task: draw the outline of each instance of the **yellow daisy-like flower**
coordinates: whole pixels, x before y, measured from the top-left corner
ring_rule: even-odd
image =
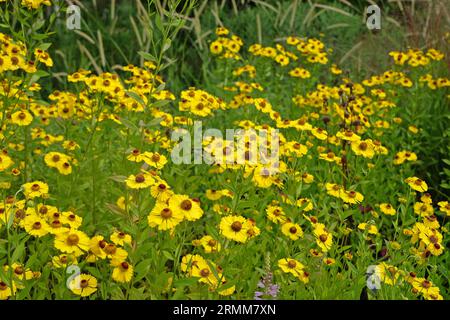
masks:
[[[324,225],[320,223],[315,223],[313,233],[316,238],[316,242],[323,252],[327,252],[329,251],[331,247],[333,242],[332,238],[333,238],[331,233],[326,229]]]
[[[285,258],[278,260],[278,265],[281,270],[286,273],[290,273],[296,277],[300,280],[305,283],[309,283],[309,275],[310,274],[305,271],[305,267],[302,263],[297,260],[289,258]]]
[[[0,281],[0,300],[6,300],[12,295],[16,292],[16,287],[13,281],[13,289],[4,282],[1,279]]]
[[[47,184],[43,182],[39,181],[36,181],[32,182],[26,183],[23,185],[24,191],[24,193],[27,198],[32,199],[36,197],[39,197],[48,195],[49,188]]]
[[[438,203],[439,209],[440,211],[445,213],[448,216],[450,216],[450,203],[447,201],[441,201],[439,202]]]
[[[214,201],[216,201],[220,199],[223,195],[221,191],[222,190],[209,189],[206,191],[206,195],[207,199]]]
[[[173,195],[169,200],[169,206],[179,213],[183,215],[187,221],[194,221],[199,219],[203,215],[203,211],[200,206],[197,200],[190,199],[187,195]]]
[[[426,192],[428,189],[428,187],[425,181],[421,180],[420,178],[414,177],[410,177],[404,180],[413,190],[420,192]]]
[[[97,290],[97,279],[94,277],[90,275],[86,274],[80,274],[70,281],[69,286],[70,289],[74,294],[79,295],[82,297],[86,297],[96,292]]]
[[[350,204],[355,204],[360,203],[364,200],[364,196],[360,193],[355,191],[346,191],[340,194],[342,195],[340,196],[343,201]]]
[[[219,226],[221,234],[227,238],[235,241],[243,243],[247,241],[248,237],[248,232],[249,226],[247,221],[244,217],[240,216],[227,216],[222,218]]]
[[[140,173],[135,176],[136,175],[131,175],[127,178],[125,182],[128,187],[134,189],[141,189],[146,188],[154,184],[155,183],[155,179],[149,174]]]
[[[165,202],[170,199],[173,195],[173,191],[171,190],[169,185],[164,181],[162,180],[158,180],[150,189],[151,196],[160,202]]]
[[[143,157],[144,162],[148,164],[150,166],[160,169],[164,167],[164,166],[168,161],[166,157],[156,152],[155,153],[151,152],[145,152],[144,155],[144,159]]]
[[[358,225],[358,229],[366,231],[370,234],[377,235],[378,233],[378,229],[375,225],[366,223],[361,223]]]
[[[77,259],[74,255],[68,254],[61,254],[61,255],[53,257],[52,259],[52,263],[53,267],[58,268],[65,268],[70,265],[74,265],[78,264]]]
[[[124,283],[130,282],[133,276],[134,269],[132,265],[127,262],[120,262],[113,270],[112,277],[115,281],[119,282]]]
[[[71,253],[77,257],[83,254],[89,250],[90,244],[90,240],[88,236],[84,233],[78,230],[70,230],[69,232],[58,234],[55,237],[54,244],[55,248],[65,253]]]
[[[150,227],[158,227],[159,230],[165,230],[172,229],[181,222],[184,218],[183,212],[176,210],[172,207],[164,203],[157,202],[148,217],[148,223]]]
[[[8,155],[1,153],[0,154],[0,172],[5,170],[9,168],[14,162],[12,160]],[[0,136],[1,138],[1,134]]]
[[[130,235],[123,232],[117,231],[115,231],[110,237],[111,240],[114,244],[124,246],[122,245],[127,244],[131,245],[132,241],[132,239]]]
[[[11,117],[11,122],[14,124],[21,126],[27,126],[33,121],[33,117],[28,111],[24,110],[20,111],[18,111],[12,114]]]
[[[268,219],[275,223],[283,223],[286,221],[286,217],[285,214],[280,206],[273,206],[271,205],[267,207],[266,211]]]
[[[384,214],[389,215],[395,215],[396,213],[396,212],[395,208],[391,207],[393,206],[387,203],[381,203],[380,205],[380,209]]]
[[[28,233],[36,237],[41,237],[49,233],[49,226],[45,220],[36,215],[28,215],[23,219],[22,224],[27,232]]]
[[[217,252],[219,252],[221,248],[221,246],[218,241],[213,238],[212,236],[207,235],[205,236],[204,236],[199,240],[206,253]]]
[[[291,222],[287,222],[283,224],[281,228],[283,234],[287,236],[292,240],[296,240],[302,237],[303,237],[303,231],[300,225]]]

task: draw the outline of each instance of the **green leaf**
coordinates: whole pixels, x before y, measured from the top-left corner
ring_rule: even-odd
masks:
[[[25,243],[23,242],[19,244],[14,251],[11,257],[11,261],[14,262],[19,261],[19,258],[21,258],[25,250]]]
[[[161,252],[163,253],[163,255],[168,259],[173,261],[175,260],[172,254],[169,252],[165,250]]]
[[[157,60],[154,56],[149,53],[141,51],[140,51],[137,53],[145,59],[153,62],[157,62]]]

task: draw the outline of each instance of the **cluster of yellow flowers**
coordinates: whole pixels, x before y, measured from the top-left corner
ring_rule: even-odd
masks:
[[[19,200],[13,196],[8,197],[5,202],[0,202],[0,224],[17,226],[24,229],[29,235],[39,238],[51,235],[54,239],[54,247],[62,254],[52,257],[52,268],[65,268],[70,265],[76,265],[83,255],[86,262],[93,263],[107,258],[113,268],[111,278],[118,282],[129,282],[133,275],[133,266],[126,261],[128,253],[123,247],[131,245],[132,239],[130,235],[116,230],[110,235],[111,243],[107,242],[102,235],[96,235],[91,238],[79,229],[84,219],[72,211],[60,211],[57,207],[39,202],[38,198],[46,199],[50,198],[48,185],[41,181],[33,181],[23,185],[24,200]],[[0,281],[0,287],[4,286],[0,291],[0,299],[6,299],[18,289],[23,288],[22,281],[32,279],[40,276],[40,272],[32,272],[15,262],[12,266],[14,275],[20,279],[16,282],[15,278],[12,286],[6,287],[5,283]],[[87,296],[95,292],[97,281],[92,275],[82,274],[72,280],[70,288],[76,295]]]
[[[42,5],[50,6],[51,5],[51,1],[49,0],[21,0],[21,5],[26,7],[29,9],[37,9]],[[0,0],[0,3],[9,1],[11,0]]]
[[[410,49],[406,52],[402,52],[394,51],[389,53],[389,54],[397,65],[404,65],[406,62],[410,66],[415,67],[429,65],[430,59],[437,61],[444,59],[444,54],[434,49],[429,49],[425,54],[422,50],[414,49],[416,50]]]
[[[221,58],[240,60],[242,58],[239,54],[240,49],[243,44],[243,42],[241,38],[235,35],[231,35],[231,37],[228,37],[230,33],[228,29],[222,27],[216,28],[216,34],[218,38],[210,44],[210,49],[213,54],[217,55]]]
[[[213,111],[219,109],[225,109],[225,103],[219,98],[215,97],[203,90],[196,90],[195,88],[191,88],[188,90],[182,91],[181,96],[181,100],[179,103],[179,111],[188,111],[193,114],[197,116],[204,117],[211,116]]]
[[[22,42],[18,41],[14,41],[7,35],[0,33],[0,73],[7,71],[23,70],[28,73],[36,73],[39,61],[47,66],[52,66],[53,62],[51,58],[48,53],[41,49],[35,49],[34,54],[35,60],[27,60],[28,53],[26,47]]]
[[[196,255],[189,254],[182,257],[181,266],[181,271],[187,273],[191,277],[196,277],[199,279],[198,282],[208,285],[211,291],[217,291],[219,295],[226,296],[233,294],[235,291],[235,285],[230,286],[226,284],[227,282],[223,274],[223,271],[221,267],[210,261],[205,259],[201,256],[196,254]]]
[[[411,292],[416,295],[421,295],[427,300],[443,300],[439,287],[433,285],[433,283],[425,278],[419,277],[413,272],[408,272],[401,270],[394,266],[383,262],[376,266],[375,271],[375,275],[381,281],[389,286],[400,285],[404,279],[404,281],[411,285]]]

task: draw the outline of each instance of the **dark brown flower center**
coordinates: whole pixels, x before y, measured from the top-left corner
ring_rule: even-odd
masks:
[[[190,210],[192,208],[192,204],[191,201],[186,199],[187,200],[183,200],[180,205],[183,210]]]
[[[104,251],[108,254],[112,255],[115,254],[115,253],[117,249],[115,245],[113,244],[108,244],[104,249]]]
[[[19,266],[14,269],[14,273],[18,275],[22,275],[25,271],[23,267],[21,266]]]
[[[289,260],[287,264],[288,267],[292,269],[296,267],[296,261],[292,260]]]
[[[365,142],[361,142],[359,145],[359,149],[363,151],[367,150],[368,146],[369,145]]]
[[[80,281],[80,286],[81,288],[85,288],[89,286],[87,285],[89,285],[88,280],[84,279]]]
[[[171,209],[167,208],[164,208],[161,212],[161,217],[164,219],[168,219],[172,217],[172,213]]]
[[[140,173],[141,174],[136,175],[135,180],[135,182],[139,183],[143,183],[145,180],[145,179],[144,175]]]
[[[160,159],[160,155],[158,154],[153,154],[151,158],[153,162],[158,162]]]
[[[33,229],[38,230],[42,228],[42,224],[38,221],[36,222],[32,225],[32,227]]]
[[[79,239],[78,235],[74,234],[70,234],[67,238],[67,244],[70,246],[74,246],[78,244],[79,243]]]
[[[242,229],[242,223],[238,221],[236,221],[232,223],[231,228],[233,231],[238,232]]]
[[[203,277],[208,277],[210,273],[209,269],[205,268],[200,271],[200,275]]]
[[[41,214],[46,214],[48,212],[48,208],[47,207],[43,205],[43,206],[40,207],[39,212]]]

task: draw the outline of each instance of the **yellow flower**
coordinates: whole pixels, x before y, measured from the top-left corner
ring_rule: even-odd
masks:
[[[262,166],[263,165],[258,165],[253,172],[253,175],[252,180],[255,184],[257,186],[261,188],[268,188],[274,184],[275,182],[275,176],[273,170],[270,169]]]
[[[110,237],[111,240],[114,244],[124,246],[122,245],[127,244],[131,245],[132,241],[132,239],[130,235],[123,232],[117,231],[115,231]]]
[[[215,31],[216,35],[219,36],[225,36],[229,34],[229,30],[227,28],[223,27],[217,27]]]
[[[81,255],[85,252],[89,250],[90,244],[90,240],[88,236],[82,232],[78,230],[71,230],[67,232],[55,235],[54,245],[56,249],[60,250],[62,252],[67,253],[71,253],[77,257]]]
[[[192,268],[192,275],[193,277],[197,277],[199,278],[199,282],[205,283],[211,286],[215,287],[218,285],[219,281],[212,270],[209,264],[205,261],[198,261],[198,262],[195,267],[196,268]],[[218,274],[219,278],[221,275],[219,272]],[[211,264],[214,266],[212,263]]]
[[[175,210],[173,207],[168,205],[164,203],[157,202],[152,210],[148,216],[148,223],[150,227],[158,227],[158,230],[165,230],[172,229],[181,222],[184,218],[183,212],[179,210]]]
[[[173,195],[169,200],[169,205],[173,210],[182,215],[183,215],[186,220],[190,221],[194,221],[199,219],[203,215],[203,211],[200,206],[198,200],[191,199],[186,195]]]
[[[410,177],[406,179],[405,180],[405,181],[413,190],[421,192],[426,192],[428,189],[426,182],[416,177]]]
[[[243,243],[247,241],[248,237],[247,230],[248,232],[249,226],[247,220],[241,216],[226,216],[221,219],[219,227],[220,229],[220,233],[227,238],[235,241]]]
[[[8,155],[1,153],[0,154],[0,172],[5,170],[9,168],[14,162],[12,160]]]
[[[286,217],[284,213],[282,208],[279,206],[275,206],[269,205],[266,210],[267,215],[268,219],[275,223],[283,223],[286,221]]]
[[[356,155],[360,155],[366,158],[373,158],[373,157],[375,153],[374,146],[371,140],[367,139],[368,140],[361,140],[354,141],[351,143],[351,147],[353,151]]]
[[[278,260],[278,265],[281,270],[286,273],[290,273],[292,274],[300,280],[305,283],[309,283],[309,273],[306,272],[303,264],[297,260],[289,258],[286,258]]]
[[[212,189],[208,189],[206,192],[206,196],[209,200],[216,201],[220,199],[223,195],[221,191],[219,190]]]
[[[296,240],[301,237],[303,237],[303,231],[300,226],[300,225],[290,222],[287,222],[283,224],[281,228],[283,234],[287,236],[292,240]]]
[[[125,283],[130,282],[133,276],[133,273],[134,269],[132,265],[124,261],[124,262],[119,263],[113,270],[112,276],[113,280],[117,281],[118,282]]]
[[[408,127],[408,130],[414,134],[416,134],[420,131],[419,130],[416,126],[412,125]]]
[[[217,240],[216,240],[212,237],[208,235],[205,236],[204,236],[200,239],[200,243],[203,247],[206,253],[217,252],[219,252],[221,248],[221,246]]]
[[[79,295],[82,297],[86,297],[96,292],[97,290],[97,279],[94,277],[90,275],[86,274],[80,274],[70,281],[69,286],[70,289],[74,294]]]
[[[400,280],[400,271],[395,267],[394,267],[383,262],[378,265],[377,266],[375,270],[376,275],[378,275],[379,279],[385,283],[391,286],[396,285]]]
[[[313,135],[315,137],[320,140],[326,140],[328,136],[328,132],[323,129],[319,128],[313,128],[312,127],[311,132]]]
[[[11,295],[15,294],[16,290],[16,287],[13,281],[12,291],[11,288],[11,287],[1,280],[0,281],[0,300],[4,300],[8,299]]]
[[[332,234],[328,232],[324,225],[320,223],[315,223],[313,233],[316,238],[316,242],[323,252],[328,252],[332,245]]]
[[[378,230],[376,226],[372,224],[365,223],[361,223],[358,225],[358,229],[366,231],[370,234],[376,235],[378,234]]]
[[[326,185],[325,186],[328,194],[333,196],[339,198],[345,193],[345,190],[343,186],[337,184],[331,183],[326,183]]]
[[[136,175],[130,175],[126,180],[126,185],[130,188],[135,189],[139,189],[146,188],[154,184],[155,183],[155,179],[149,174],[140,173],[135,176]]]
[[[77,260],[75,256],[70,254],[61,254],[61,255],[53,257],[52,260],[52,265],[56,268],[65,268],[70,265],[74,265],[78,264]]]
[[[160,169],[164,167],[164,165],[168,162],[166,157],[156,152],[155,153],[151,152],[145,152],[143,158],[144,162],[150,166]]]
[[[32,122],[33,118],[31,114],[27,111],[25,110],[21,110],[23,111],[18,111],[12,114],[11,117],[11,122],[14,124],[21,126],[27,126]]]
[[[361,140],[361,137],[349,130],[345,131],[341,131],[336,134],[336,137],[346,141],[355,142]]]
[[[342,193],[341,193],[340,197],[345,203],[354,204],[360,203],[364,200],[364,196],[360,193],[355,191],[346,191]]]
[[[380,203],[380,209],[384,214],[389,215],[394,215],[396,214],[396,210],[390,204],[386,203],[382,203],[381,205]]]
[[[48,193],[49,189],[47,184],[43,182],[39,181],[34,181],[32,182],[26,183],[23,185],[24,191],[25,196],[30,199],[32,199],[36,197],[39,197],[48,195]]]
[[[150,189],[151,196],[160,202],[165,202],[170,199],[173,195],[173,192],[170,187],[166,182],[159,178],[156,182]]]
[[[434,211],[432,204],[420,202],[416,202],[414,205],[414,213],[415,213],[423,217],[433,215]]]

